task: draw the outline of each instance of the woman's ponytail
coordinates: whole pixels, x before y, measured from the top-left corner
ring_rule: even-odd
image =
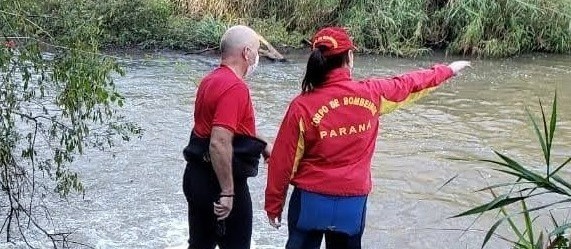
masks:
[[[342,67],[344,64],[349,62],[348,52],[333,56],[324,56],[323,51],[327,49],[327,48],[323,46],[319,46],[313,50],[308,60],[306,71],[304,78],[302,82],[302,93],[306,93],[310,92],[324,84],[326,79],[327,74],[332,70],[336,68]]]
[[[323,47],[319,47],[314,49],[311,54],[308,61],[305,76],[302,82],[302,92],[304,93],[309,92],[318,87],[324,82],[327,71],[326,65],[328,60],[324,56],[322,51]]]

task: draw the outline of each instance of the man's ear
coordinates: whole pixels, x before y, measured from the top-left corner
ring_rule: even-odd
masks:
[[[242,56],[247,62],[248,60],[248,52],[249,48],[247,47],[245,47],[242,52]]]

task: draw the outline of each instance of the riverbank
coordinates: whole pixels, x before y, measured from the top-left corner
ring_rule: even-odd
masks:
[[[285,53],[289,50],[304,47],[303,40],[310,38],[317,27],[329,25],[340,25],[348,27],[360,49],[360,52],[408,57],[426,54],[435,49],[444,50],[448,53],[488,57],[504,57],[532,52],[571,53],[571,0],[550,0],[546,1],[530,0],[460,0],[456,1],[438,0],[385,1],[329,0],[304,1],[300,0],[271,1],[253,0],[238,1],[222,0],[139,0],[131,3],[137,2],[155,16],[162,16],[162,21],[158,22],[167,24],[160,33],[166,34],[155,39],[136,41],[146,47],[167,47],[172,49],[195,50],[217,47],[219,39],[225,28],[230,25],[243,24],[252,26],[271,43]],[[168,9],[172,12],[167,17],[168,11],[156,11]],[[123,0],[116,0],[117,4]]]
[[[224,31],[229,25],[242,24],[250,25],[281,52],[286,54],[291,50],[297,50],[306,46],[306,42],[318,27],[329,25],[339,25],[348,27],[361,53],[368,53],[407,57],[424,55],[434,50],[442,50],[451,54],[484,57],[505,57],[534,52],[571,54],[571,0],[412,0],[408,1],[392,0],[318,0],[312,1],[294,0],[274,1],[252,0],[236,1],[226,0],[114,0],[99,2],[80,0],[49,0],[30,7],[26,17],[39,24],[54,37],[64,37],[74,30],[61,30],[62,23],[71,20],[92,26],[98,35],[93,37],[104,48],[170,49],[190,52],[215,50]]]

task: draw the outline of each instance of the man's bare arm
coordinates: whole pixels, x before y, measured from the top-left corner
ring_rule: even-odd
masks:
[[[212,128],[209,150],[212,164],[221,188],[221,195],[234,195],[234,188],[232,172],[232,155],[233,151],[232,144],[233,134],[230,130],[216,126]]]

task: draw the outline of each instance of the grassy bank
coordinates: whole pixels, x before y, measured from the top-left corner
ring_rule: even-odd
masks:
[[[97,22],[101,32],[100,41],[107,46],[197,50],[216,47],[225,28],[234,24],[246,24],[252,26],[276,47],[303,47],[301,41],[310,37],[317,28],[327,25],[341,25],[348,26],[362,52],[406,56],[421,55],[433,49],[444,49],[450,53],[492,57],[503,57],[532,52],[571,53],[571,0],[344,0],[245,0],[241,1],[229,0],[112,0],[103,2],[82,0],[47,0],[44,7],[35,14],[54,17],[46,19],[46,26],[57,34],[65,31],[57,30],[57,23],[72,18]],[[74,9],[73,16],[64,10]]]
[[[570,53],[571,49],[571,0],[370,0],[317,0],[313,1],[299,0],[270,1],[258,0],[235,1],[231,0],[173,0],[178,13],[192,17],[211,15],[216,19],[228,23],[240,18],[278,20],[277,25],[282,34],[296,33],[290,36],[295,38],[299,34],[308,38],[318,27],[326,25],[341,25],[349,27],[358,45],[365,52],[406,56],[422,54],[434,48],[445,49],[452,53],[498,57],[515,55],[528,52]],[[291,45],[298,46],[298,39],[281,39]],[[266,35],[271,35],[274,29],[270,29]]]

